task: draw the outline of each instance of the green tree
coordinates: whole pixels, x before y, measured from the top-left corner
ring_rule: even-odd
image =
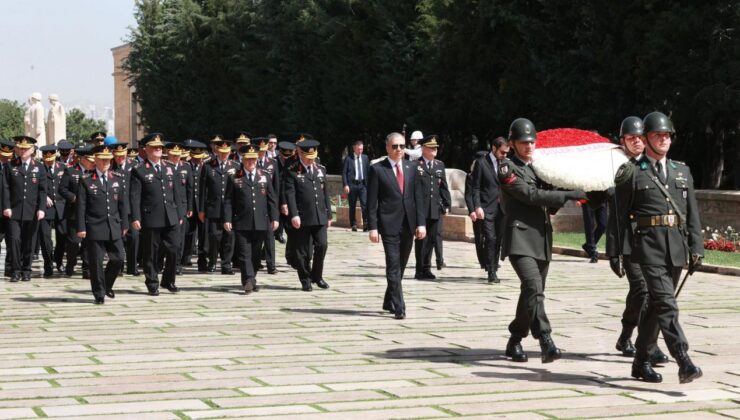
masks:
[[[9,139],[13,137],[24,133],[24,124],[23,120],[25,111],[25,106],[16,101],[13,101],[5,99],[0,99],[0,138],[5,139]]]
[[[105,131],[105,122],[102,120],[97,120],[86,117],[84,113],[78,109],[74,108],[67,112],[66,121],[66,139],[71,142],[80,143],[89,138],[89,135],[97,131]]]

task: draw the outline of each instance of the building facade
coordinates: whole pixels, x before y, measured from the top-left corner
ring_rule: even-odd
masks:
[[[136,147],[138,140],[144,136],[144,128],[140,123],[139,114],[140,110],[135,97],[135,86],[130,85],[129,76],[121,66],[130,53],[130,44],[125,44],[111,49],[113,55],[114,67],[113,75],[114,79],[115,135],[120,142],[126,142]]]

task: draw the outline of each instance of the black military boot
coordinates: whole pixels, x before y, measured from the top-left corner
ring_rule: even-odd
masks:
[[[658,383],[662,382],[662,375],[656,372],[652,367],[649,361],[638,360],[636,357],[632,365],[632,369],[631,376],[639,380],[642,380],[646,382],[654,383]]]
[[[561,358],[561,351],[556,346],[551,338],[549,334],[542,334],[540,338],[539,338],[541,350],[541,359],[542,363],[550,363]]]
[[[511,358],[515,362],[528,362],[528,357],[526,353],[525,354],[521,345],[521,338],[512,335],[509,340],[506,347],[506,356]]]
[[[678,349],[675,354],[676,360],[679,366],[679,382],[682,384],[691,382],[695,379],[700,378],[703,374],[700,368],[694,365],[687,353],[685,349]]]
[[[656,346],[656,350],[652,353],[649,356],[649,360],[650,362],[653,367],[668,363],[669,359],[667,355],[665,354]]]
[[[636,349],[631,341],[632,329],[623,328],[622,332],[620,335],[616,344],[616,350],[621,351],[623,356],[634,357],[636,353]]]

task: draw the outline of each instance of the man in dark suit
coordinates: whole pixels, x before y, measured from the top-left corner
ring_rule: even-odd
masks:
[[[185,241],[185,245],[182,264],[187,265],[193,253],[197,254],[197,268],[199,272],[208,272],[208,256],[206,224],[200,221],[198,215],[202,210],[200,197],[201,191],[200,183],[201,179],[201,171],[204,166],[204,162],[208,157],[207,146],[198,140],[185,140],[184,146],[189,149],[191,158],[189,162],[193,176],[193,215],[190,219]]]
[[[447,185],[445,168],[444,163],[436,158],[439,145],[436,135],[431,135],[421,140],[422,156],[417,160],[415,189],[419,192],[420,200],[417,204],[421,208],[425,220],[424,224],[427,230],[426,237],[422,240],[415,240],[416,274],[415,279],[434,279],[435,275],[431,273],[431,260],[432,252],[436,246],[436,241],[439,230],[438,226],[443,216],[449,212],[451,201],[449,189]]]
[[[84,250],[85,241],[77,235],[78,224],[77,223],[77,212],[79,184],[82,175],[94,169],[94,163],[90,159],[91,148],[87,145],[76,149],[75,154],[78,158],[77,163],[68,168],[62,179],[59,189],[59,193],[65,200],[66,205],[65,210],[65,216],[67,228],[66,253],[67,257],[65,273],[68,277],[73,275],[78,256],[82,258],[82,278],[90,278],[87,254]]]
[[[77,235],[86,241],[86,250],[90,267],[91,288],[95,299],[95,304],[103,304],[106,296],[115,298],[113,285],[123,266],[124,252],[122,238],[128,228],[128,201],[124,194],[123,175],[110,170],[110,162],[113,157],[111,145],[100,145],[93,149],[95,160],[95,170],[83,175],[80,180],[77,213]],[[107,253],[108,263],[103,270],[103,259]]]
[[[509,150],[509,146],[503,137],[497,137],[491,143],[491,152],[477,160],[472,175],[472,196],[476,219],[483,221],[482,230],[486,251],[485,266],[488,276],[488,283],[500,283],[497,274],[503,229],[504,211],[501,205],[501,198],[498,171],[500,163],[506,156]]]
[[[414,236],[420,240],[426,236],[425,217],[416,188],[417,162],[404,160],[405,139],[402,134],[393,132],[386,137],[387,158],[371,166],[368,175],[368,212],[369,238],[371,242],[377,243],[382,239],[385,256],[387,287],[384,298],[383,309],[393,313],[396,319],[404,319],[406,315],[401,282],[413,244]]]
[[[56,233],[56,239],[57,243],[64,242],[60,239],[65,235],[64,211],[65,203],[64,199],[59,193],[59,186],[66,170],[66,166],[57,161],[56,153],[57,149],[57,145],[47,145],[41,147],[42,157],[47,176],[47,195],[44,219],[40,221],[38,238],[40,242],[42,254],[44,262],[44,269],[43,276],[46,278],[53,276],[55,263],[59,271],[61,271],[62,257],[55,258],[56,254],[53,247],[52,240],[52,228]]]
[[[279,152],[275,159],[277,164],[279,176],[278,189],[276,192],[278,199],[278,203],[283,202],[282,197],[283,193],[284,177],[283,175],[288,162],[294,155],[296,147],[294,143],[286,141],[281,141],[279,144]],[[287,215],[281,213],[280,215],[278,228],[275,232],[275,236],[276,240],[283,244],[287,244],[284,233],[286,229],[289,229],[290,222]],[[286,255],[287,253],[287,246],[286,247]]]
[[[303,291],[312,291],[312,283],[325,290],[330,287],[323,278],[324,261],[328,246],[327,231],[332,216],[330,199],[327,190],[327,175],[326,168],[317,162],[319,142],[312,139],[298,143],[298,147],[302,150],[301,158],[287,167],[285,177],[285,197],[288,206],[291,225],[295,230],[295,263]]]
[[[239,151],[242,155],[242,168],[226,180],[226,191],[224,203],[224,230],[235,232],[236,251],[239,255],[238,261],[240,265],[241,281],[246,295],[260,290],[256,282],[257,268],[260,262],[260,250],[265,239],[277,228],[278,222],[277,197],[269,174],[257,168],[258,146],[253,144],[240,147]]]
[[[367,155],[363,154],[364,144],[362,140],[356,140],[352,145],[353,152],[344,159],[342,172],[343,190],[348,196],[350,225],[353,231],[357,231],[357,225],[355,215],[357,202],[359,199],[363,223],[363,231],[368,231],[367,216],[367,177],[369,166],[369,159]]]
[[[163,146],[162,133],[150,133],[140,142],[145,145],[147,160],[133,170],[131,178],[131,190],[130,194],[132,217],[131,227],[141,231],[141,247],[146,285],[150,295],[155,296],[159,295],[159,283],[156,262],[160,247],[165,247],[166,257],[161,285],[173,293],[180,291],[175,284],[176,276],[176,260],[179,243],[179,227],[182,223],[179,213],[174,185],[175,180],[174,167],[169,163],[161,159]]]
[[[207,230],[209,235],[208,247],[210,256],[209,257],[208,272],[215,272],[216,262],[220,252],[221,258],[221,273],[227,275],[233,275],[232,261],[234,240],[233,233],[224,231],[223,226],[223,203],[227,177],[234,174],[239,169],[239,162],[229,159],[231,151],[230,143],[216,134],[211,140],[211,144],[215,145],[216,157],[203,166],[200,176],[200,208],[199,219],[204,223],[208,224]]]
[[[32,157],[34,150],[35,139],[27,136],[18,136],[14,138],[16,158],[4,165],[3,190],[3,216],[7,219],[7,231],[10,245],[8,250],[11,256],[12,271],[11,282],[24,281],[31,281],[31,266],[34,243],[33,239],[37,234],[39,221],[44,219],[47,202],[46,180],[47,176],[43,165],[35,161]]]
[[[473,199],[473,179],[472,175],[475,169],[478,159],[490,153],[486,151],[478,151],[474,159],[466,176],[465,185],[465,192],[464,197],[468,213],[473,225],[474,240],[476,249],[476,254],[479,265],[482,269],[486,269],[487,265],[487,253],[484,244],[483,228],[484,220],[482,219],[478,219],[476,210]]]
[[[552,249],[552,227],[550,221],[550,209],[560,208],[569,200],[578,200],[586,197],[582,191],[549,191],[542,187],[543,183],[537,176],[531,166],[531,160],[535,149],[536,133],[534,125],[528,119],[518,118],[512,122],[509,132],[509,140],[514,151],[514,156],[499,163],[498,173],[501,185],[505,220],[505,229],[502,247],[502,257],[508,257],[521,282],[521,290],[517,306],[515,318],[509,325],[511,336],[506,347],[506,355],[516,362],[525,362],[529,359],[522,349],[521,340],[531,332],[535,339],[539,339],[541,350],[541,359],[543,363],[549,363],[561,358],[561,352],[555,345],[551,337],[551,328],[544,306],[545,297],[544,292]]]

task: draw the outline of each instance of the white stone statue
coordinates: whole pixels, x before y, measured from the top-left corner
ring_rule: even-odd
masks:
[[[55,94],[49,95],[49,100],[51,107],[48,114],[47,125],[47,135],[46,144],[56,144],[58,141],[66,138],[66,115],[64,107],[59,101],[59,97]]]
[[[29,102],[30,106],[26,113],[24,120],[26,130],[25,135],[33,137],[37,140],[37,144],[41,145],[46,144],[45,113],[44,107],[41,102],[42,98],[41,94],[35,91],[31,96]]]

